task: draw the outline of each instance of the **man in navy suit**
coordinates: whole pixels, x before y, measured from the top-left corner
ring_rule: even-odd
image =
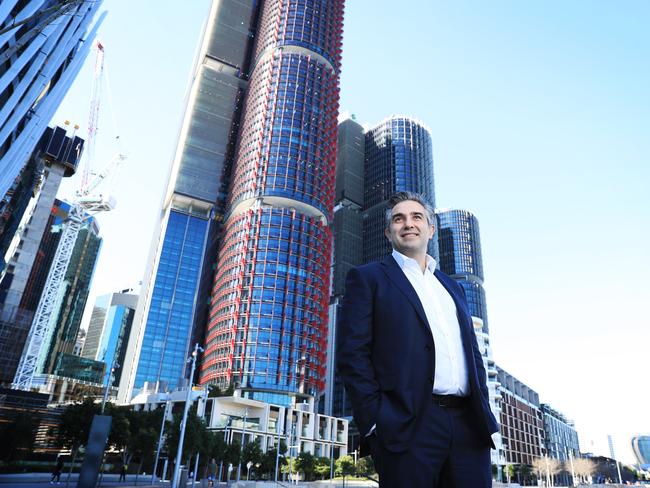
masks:
[[[381,261],[354,268],[348,273],[337,333],[337,366],[351,400],[356,424],[362,436],[362,450],[369,449],[378,472],[382,488],[483,488],[491,486],[490,447],[494,447],[490,435],[499,429],[489,406],[486,375],[463,289],[451,278],[437,270],[435,261],[426,253],[428,243],[435,233],[433,209],[420,194],[400,192],[390,199],[385,234],[393,246],[393,253]]]

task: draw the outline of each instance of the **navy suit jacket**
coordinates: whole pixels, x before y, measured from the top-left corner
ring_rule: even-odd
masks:
[[[337,368],[351,400],[355,420],[362,438],[376,425],[376,435],[385,448],[394,452],[401,452],[407,449],[423,412],[430,405],[435,371],[435,351],[432,333],[423,307],[415,290],[393,257],[389,256],[382,261],[351,269],[347,276],[346,289],[337,325]],[[491,435],[498,427],[489,405],[486,375],[463,289],[458,283],[437,269],[435,275],[452,297],[456,307],[469,378],[470,402],[476,422],[477,436],[493,447]]]

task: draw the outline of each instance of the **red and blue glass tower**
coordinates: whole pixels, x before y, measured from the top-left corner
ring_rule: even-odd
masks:
[[[267,0],[261,6],[249,84],[245,100],[229,192],[225,226],[212,293],[200,382],[224,386],[234,383],[241,388],[243,396],[278,403],[290,403],[293,399],[313,396],[324,387],[331,234],[329,227],[333,210],[339,90],[344,0]]]

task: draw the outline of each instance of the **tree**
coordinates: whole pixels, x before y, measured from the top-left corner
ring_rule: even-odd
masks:
[[[196,408],[192,407],[188,413],[181,460],[185,460],[188,467],[191,456],[202,450],[202,444],[206,437],[205,432],[207,428],[203,419],[199,418],[196,414]],[[175,459],[178,447],[180,435],[180,429],[182,418],[182,414],[178,414],[173,417],[172,422],[167,422],[166,430],[167,434],[166,443],[167,451],[171,457]]]
[[[513,464],[506,464],[504,469],[504,473],[507,479],[508,485],[511,481],[511,480],[515,475],[515,468]]]
[[[373,461],[369,455],[360,459],[357,463],[356,468],[356,472],[357,476],[364,477],[372,477],[376,475],[376,473]]]
[[[131,410],[127,411],[127,416],[130,429],[130,447],[132,454],[139,459],[138,474],[142,472],[143,464],[152,458],[158,442],[162,417],[164,413],[164,409],[159,409],[150,411],[135,411]]]
[[[337,458],[336,463],[335,462],[336,472],[337,476],[342,476],[345,484],[345,477],[354,474],[355,470],[355,466],[354,461],[352,457],[348,455]]]
[[[248,463],[252,463],[251,467],[261,463],[263,456],[262,450],[260,446],[260,440],[258,437],[254,442],[250,442],[244,446],[242,454],[242,465],[246,467],[247,473],[247,480],[249,475]]]
[[[546,463],[544,458],[538,457],[533,459],[532,466],[538,480],[544,480],[546,477],[545,472],[546,474]]]
[[[526,464],[520,464],[519,466],[519,470],[520,478],[522,482],[523,485],[527,485],[530,479],[532,473],[532,469],[530,465]]]
[[[573,461],[574,470],[575,474],[579,479],[582,483],[588,483],[590,478],[596,471],[597,465],[593,460],[586,458],[575,458]]]
[[[315,474],[321,477],[321,481],[327,477],[329,477],[331,468],[331,462],[329,458],[325,457],[317,457],[315,465]]]
[[[548,472],[550,476],[551,480],[551,486],[554,486],[554,477],[562,471],[562,463],[558,460],[554,458],[546,457],[546,461],[548,468]]]
[[[227,464],[231,464],[234,466],[238,465],[240,457],[241,445],[239,441],[233,440],[231,444],[228,445],[226,451],[224,461]]]
[[[262,457],[260,469],[261,473],[265,475],[270,479],[274,479],[275,475],[275,470],[277,455],[277,450],[275,446],[266,452]],[[282,472],[282,468],[288,463],[284,455],[287,451],[287,446],[285,440],[280,440],[280,452],[281,456],[278,461],[279,461],[278,469]]]
[[[300,472],[304,473],[305,479],[307,481],[313,480],[315,472],[316,464],[316,459],[310,452],[303,451],[298,455],[296,462],[296,469]]]

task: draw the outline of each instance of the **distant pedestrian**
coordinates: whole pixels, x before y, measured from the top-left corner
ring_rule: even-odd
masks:
[[[120,475],[118,482],[126,482],[126,477],[128,470],[128,464],[126,463],[124,463],[121,470]]]
[[[63,457],[58,455],[56,464],[54,470],[53,470],[51,479],[50,484],[54,484],[54,483],[56,479],[57,484],[60,484],[60,478],[64,465]]]
[[[208,473],[209,487],[215,486],[214,485],[214,481],[216,477],[217,469],[217,465],[215,460],[213,457],[210,462],[208,468]]]

